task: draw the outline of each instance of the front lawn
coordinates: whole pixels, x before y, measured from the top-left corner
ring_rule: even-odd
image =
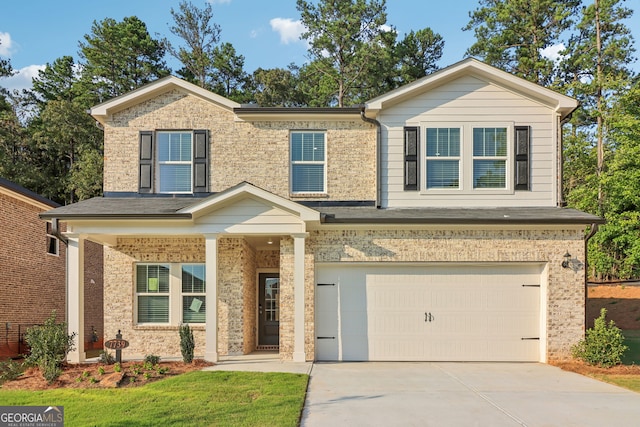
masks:
[[[63,406],[66,426],[209,426],[297,426],[304,402],[308,376],[303,374],[195,371],[139,387],[116,389],[59,389],[35,391],[31,390],[0,390],[0,401],[3,406],[15,405],[26,406]]]

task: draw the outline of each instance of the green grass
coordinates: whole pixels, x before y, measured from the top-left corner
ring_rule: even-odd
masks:
[[[140,387],[117,389],[62,389],[39,391],[26,391],[0,390],[0,402],[4,405],[64,406],[65,426],[159,426],[297,426],[304,401],[309,376],[300,374],[236,372],[215,372],[197,371],[159,381]]]
[[[597,375],[593,377],[602,381],[620,386],[631,390],[636,392],[640,392],[640,377],[633,375]]]

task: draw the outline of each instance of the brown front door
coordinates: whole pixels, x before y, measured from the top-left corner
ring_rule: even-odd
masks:
[[[259,307],[258,320],[259,326],[258,341],[258,345],[279,345],[279,273],[259,273]]]

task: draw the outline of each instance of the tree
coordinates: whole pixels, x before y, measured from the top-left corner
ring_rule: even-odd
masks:
[[[185,68],[178,72],[188,80],[204,88],[210,88],[210,80],[214,67],[213,63],[214,49],[218,43],[221,30],[219,26],[213,22],[213,9],[209,2],[202,10],[187,1],[180,1],[178,12],[171,8],[174,25],[170,26],[169,30],[185,42],[186,47],[175,47],[165,39],[164,42],[168,52],[182,63]]]
[[[241,55],[237,55],[234,47],[229,43],[225,43],[214,48],[213,57],[212,90],[221,95],[238,102],[245,101],[245,95],[242,90],[248,81],[248,74],[243,70],[245,58]]]
[[[406,84],[423,77],[439,69],[436,64],[440,59],[442,55],[444,46],[444,39],[438,34],[433,32],[432,28],[425,28],[414,32],[412,29],[396,47],[396,54],[398,62],[399,74],[399,85]]]
[[[13,74],[13,70],[9,59],[6,59],[0,58],[0,77],[5,77],[10,76]],[[1,41],[0,39],[0,43],[1,45]]]
[[[395,39],[395,30],[385,30],[386,18],[386,9],[385,0],[322,0],[316,5],[304,0],[297,0],[297,9],[301,14],[301,21],[307,30],[300,36],[309,42],[309,51],[310,61],[307,72],[323,85],[323,89],[331,90],[333,101],[339,107],[356,102],[361,101],[361,85],[370,71],[382,69],[379,66],[380,51],[387,47],[389,39]]]
[[[47,63],[45,69],[38,71],[38,76],[32,79],[32,91],[35,96],[35,101],[40,104],[53,100],[65,100],[70,101],[76,98],[78,94],[76,88],[79,76],[77,71],[78,67],[71,56],[64,56],[57,59],[51,64]]]
[[[84,60],[82,64],[84,85],[96,96],[96,102],[101,102],[116,96],[126,93],[170,73],[163,59],[166,50],[161,42],[152,38],[149,34],[145,23],[133,16],[124,18],[120,23],[111,18],[107,18],[99,22],[94,21],[91,30],[91,34],[85,35],[84,42],[79,43],[80,50],[79,55]]]
[[[547,85],[553,81],[555,61],[542,55],[543,50],[561,43],[560,37],[572,24],[571,18],[576,12],[581,0],[480,0],[480,7],[470,13],[470,21],[462,30],[473,30],[477,41],[466,51],[466,55],[477,56],[489,64],[538,84]]]
[[[611,150],[607,145],[609,113],[612,103],[617,95],[629,89],[632,74],[627,65],[633,61],[633,40],[628,29],[623,22],[631,16],[632,10],[621,6],[621,0],[594,0],[594,3],[582,9],[582,20],[577,24],[576,32],[571,38],[566,52],[567,56],[563,65],[567,92],[581,101],[583,114],[579,117],[580,121],[574,120],[572,124],[594,133],[596,155],[595,180],[597,187],[597,208],[594,213],[604,215],[604,195],[602,185],[602,179],[605,169],[605,154]]]
[[[293,64],[290,64],[287,69],[278,68],[270,69],[266,69],[258,68],[252,75],[251,80],[254,96],[254,100],[259,106],[271,107],[275,106],[284,107],[295,107],[304,106],[308,104],[299,89],[299,68]]]

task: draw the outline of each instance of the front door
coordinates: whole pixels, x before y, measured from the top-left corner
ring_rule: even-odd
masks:
[[[258,345],[263,346],[279,346],[279,273],[259,273],[259,307],[258,319],[259,326],[258,341]]]

